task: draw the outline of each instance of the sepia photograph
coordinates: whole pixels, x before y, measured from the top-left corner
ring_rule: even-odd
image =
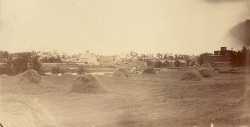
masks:
[[[0,0],[0,127],[250,127],[250,0]]]

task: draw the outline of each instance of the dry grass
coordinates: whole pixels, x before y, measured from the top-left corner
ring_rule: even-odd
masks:
[[[56,91],[50,91],[45,93],[41,93],[37,95],[26,95],[34,98],[38,98],[41,105],[46,108],[54,119],[62,126],[88,126],[111,127],[125,127],[130,126],[134,127],[138,126],[149,127],[165,127],[166,125],[178,127],[198,125],[204,126],[208,126],[209,122],[214,121],[216,125],[220,123],[230,127],[240,119],[245,119],[250,118],[250,111],[249,109],[250,101],[247,101],[248,85],[246,84],[244,75],[220,74],[210,78],[205,78],[200,81],[180,81],[180,76],[186,72],[186,70],[167,70],[156,75],[134,75],[129,78],[115,78],[107,76],[99,76],[94,78],[91,76],[87,78],[86,77],[66,76],[64,75],[60,77],[54,76],[45,76],[40,85],[54,87]],[[8,94],[14,94],[16,98],[24,93],[11,93],[7,91],[11,89],[15,92],[16,87],[9,87],[18,82],[10,80],[15,77],[9,76],[7,79],[1,78],[4,82],[1,86],[2,98]],[[101,87],[110,92],[104,94],[91,94],[91,91]],[[68,92],[74,89],[81,92]],[[22,111],[24,109],[16,107],[16,110]],[[89,86],[91,89],[86,90]],[[237,125],[242,124],[237,122]]]

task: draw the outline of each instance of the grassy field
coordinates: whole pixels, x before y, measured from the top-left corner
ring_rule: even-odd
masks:
[[[250,125],[250,114],[249,87],[248,74],[232,74],[228,73],[222,74],[217,74],[210,78],[204,78],[200,81],[181,81],[181,76],[186,70],[166,69],[156,74],[131,75],[127,78],[112,77],[111,75],[96,76],[100,84],[107,92],[98,94],[84,93],[77,93],[71,92],[72,86],[77,76],[70,75],[54,76],[56,75],[47,76],[43,76],[41,82],[37,84],[28,82],[22,82],[18,76],[1,76],[0,118],[0,122],[7,127],[195,127],[209,127],[212,121],[216,127],[239,127],[242,125]]]

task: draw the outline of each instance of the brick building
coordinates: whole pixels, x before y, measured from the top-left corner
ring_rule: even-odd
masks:
[[[204,64],[205,63],[209,63],[215,66],[230,66],[232,61],[233,54],[236,52],[232,50],[229,50],[225,47],[221,47],[221,49],[219,50],[214,51],[214,54],[208,55],[203,59]]]

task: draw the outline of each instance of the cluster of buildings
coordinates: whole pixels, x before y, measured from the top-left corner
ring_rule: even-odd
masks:
[[[203,55],[205,56],[200,59],[202,59],[202,63],[205,64],[209,63],[210,64],[214,66],[231,66],[233,57],[236,52],[237,51],[232,50],[228,50],[227,47],[221,47],[220,50],[213,51],[215,52],[212,54]]]
[[[66,55],[66,54],[42,52],[39,53],[40,58],[43,63],[47,62],[43,59],[54,58],[60,58],[62,63],[73,63],[86,65],[105,66],[119,66],[130,67],[139,66],[143,67],[148,66],[158,66],[156,67],[166,66],[173,67],[178,65],[179,66],[187,66],[193,62],[193,64],[195,60],[195,56],[181,55],[177,55],[159,54],[161,53],[155,54],[140,54],[135,52],[131,52],[127,54],[123,55],[117,55],[109,56],[101,55],[97,55],[88,51],[84,52],[86,53],[82,53],[71,55]]]
[[[102,65],[111,65],[115,63],[117,59],[117,56],[103,56],[92,53],[88,51],[87,51],[83,53],[74,54],[72,55],[68,55],[64,53],[54,52],[39,52],[40,60],[44,63],[58,63],[56,62],[47,61],[47,59],[52,58],[57,59],[55,58],[59,58],[61,63],[72,63],[86,65],[97,65],[95,66]]]
[[[54,52],[37,52],[42,63],[55,63],[59,62],[64,63],[73,63],[86,65],[105,66],[127,66],[131,67],[136,66],[149,66],[160,67],[165,66],[163,67],[190,66],[196,65],[199,63],[198,58],[197,56],[179,55],[158,54],[139,54],[135,52],[132,52],[125,55],[118,55],[110,56],[98,55],[87,51],[83,53],[76,54],[70,55],[64,53]],[[202,64],[206,64],[207,63],[218,66],[226,66],[231,64],[233,54],[236,52],[232,50],[229,50],[225,47],[221,47],[221,49],[220,50],[216,50],[213,54],[207,54],[200,58],[202,62]],[[6,52],[0,52],[0,63],[5,63],[7,60],[8,53]]]

